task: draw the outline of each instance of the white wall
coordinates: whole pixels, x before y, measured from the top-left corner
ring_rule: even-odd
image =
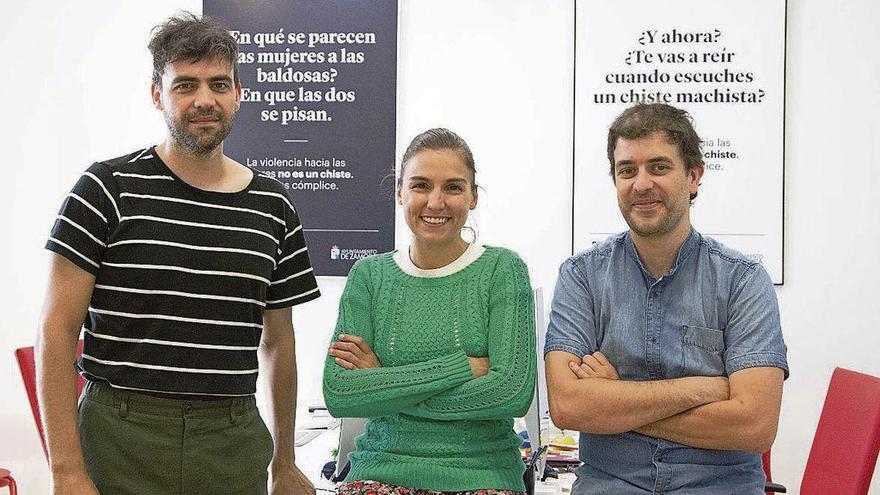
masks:
[[[804,0],[789,3],[786,138],[786,285],[778,289],[793,375],[786,385],[773,473],[796,493],[830,374],[835,364],[880,376],[880,317],[873,306],[875,292],[869,283],[880,278],[875,246],[880,240],[880,218],[872,207],[880,192],[871,174],[877,162],[880,71],[872,50],[880,45],[877,23],[880,9],[868,0],[838,3]],[[0,132],[5,157],[6,194],[0,195],[0,260],[0,315],[0,371],[0,396],[5,397],[0,414],[0,466],[13,470],[25,493],[45,493],[48,485],[47,473],[11,350],[32,343],[44,285],[47,255],[41,247],[63,196],[89,162],[118,155],[162,139],[164,125],[147,98],[151,64],[145,47],[150,28],[177,8],[199,11],[202,2],[158,0],[150,3],[101,1],[72,3],[50,0],[37,3],[4,2],[0,8],[0,43],[6,109]],[[573,7],[571,0],[401,0],[399,46],[398,147],[401,151],[413,135],[429,126],[446,125],[461,133],[474,148],[482,190],[477,222],[483,242],[508,246],[518,251],[529,264],[534,285],[552,290],[557,267],[570,247],[571,129]],[[338,279],[321,279],[322,298],[295,310],[301,387],[300,405],[320,402],[320,368],[342,286]],[[398,245],[407,243],[406,229],[398,228]],[[880,481],[870,493],[880,494]]]
[[[786,384],[778,437],[775,446],[774,476],[781,480],[799,480],[809,452],[809,447],[833,368],[839,366],[880,376],[880,320],[875,283],[880,277],[878,250],[880,243],[880,217],[876,203],[880,198],[880,183],[873,175],[878,166],[880,126],[876,112],[880,111],[880,70],[874,50],[880,46],[880,8],[875,2],[863,0],[838,3],[812,0],[788,2],[785,206],[785,285],[777,290],[792,374]],[[870,494],[880,494],[880,470],[876,471]]]
[[[151,61],[144,45],[151,25],[158,23],[176,7],[201,8],[199,1],[155,7],[139,2],[1,2],[0,7],[0,43],[4,105],[0,129],[3,154],[4,194],[0,194],[0,231],[4,234],[0,247],[0,315],[0,358],[2,409],[0,413],[0,466],[10,470],[20,483],[21,493],[48,493],[48,473],[13,356],[13,348],[33,344],[43,292],[48,258],[42,246],[62,199],[84,168],[97,158],[117,156],[163,137],[163,120],[154,114],[148,96]]]

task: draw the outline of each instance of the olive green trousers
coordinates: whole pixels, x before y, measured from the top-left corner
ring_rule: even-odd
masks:
[[[267,469],[273,454],[272,438],[258,411],[253,396],[228,398],[215,401],[176,400],[123,391],[100,383],[87,381],[78,405],[78,415],[81,444],[88,473],[101,495],[267,494]]]

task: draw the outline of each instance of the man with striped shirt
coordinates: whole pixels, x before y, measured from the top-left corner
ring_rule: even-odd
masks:
[[[294,464],[293,440],[296,381],[291,307],[319,296],[297,212],[283,185],[240,164],[223,154],[223,141],[230,131],[241,97],[235,40],[212,20],[187,14],[172,18],[156,28],[149,46],[154,58],[152,102],[163,114],[170,133],[161,144],[90,166],[65,199],[46,246],[52,253],[49,283],[38,339],[38,381],[55,494],[153,494],[232,493],[312,494],[315,490]],[[268,376],[272,437],[260,417],[254,402],[258,367]],[[84,320],[84,350],[77,366],[88,381],[76,410],[74,350]]]

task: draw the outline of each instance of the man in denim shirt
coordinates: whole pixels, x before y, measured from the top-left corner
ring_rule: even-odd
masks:
[[[688,213],[704,170],[699,139],[686,112],[664,104],[631,106],[613,122],[608,135],[608,157],[621,211],[631,229],[568,259],[561,268],[553,300],[545,349],[551,418],[559,428],[580,431],[580,466],[572,494],[763,494],[764,478],[760,453],[770,448],[775,438],[784,379],[788,372],[776,298],[771,280],[760,264],[694,231]]]

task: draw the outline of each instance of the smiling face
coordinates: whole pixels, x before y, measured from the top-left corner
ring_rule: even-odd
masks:
[[[687,170],[677,146],[668,142],[664,133],[656,132],[642,138],[630,140],[618,138],[614,152],[614,179],[620,211],[634,234],[646,238],[654,238],[670,234],[679,234],[690,229],[689,211],[690,205],[690,195],[696,193],[704,168],[698,165]]]
[[[239,107],[241,88],[233,83],[233,69],[225,61],[218,59],[211,59],[194,62],[180,61],[167,64],[162,76],[161,85],[153,84],[152,95],[155,107],[162,111],[172,140],[181,148],[194,155],[205,155],[210,153],[220,145],[231,130],[235,114]]]
[[[398,201],[403,206],[405,219],[413,235],[414,243],[428,249],[452,250],[465,244],[460,233],[470,211],[476,207],[477,196],[472,174],[458,153],[452,150],[437,150],[427,149],[418,152],[404,164],[402,177],[397,190]]]

